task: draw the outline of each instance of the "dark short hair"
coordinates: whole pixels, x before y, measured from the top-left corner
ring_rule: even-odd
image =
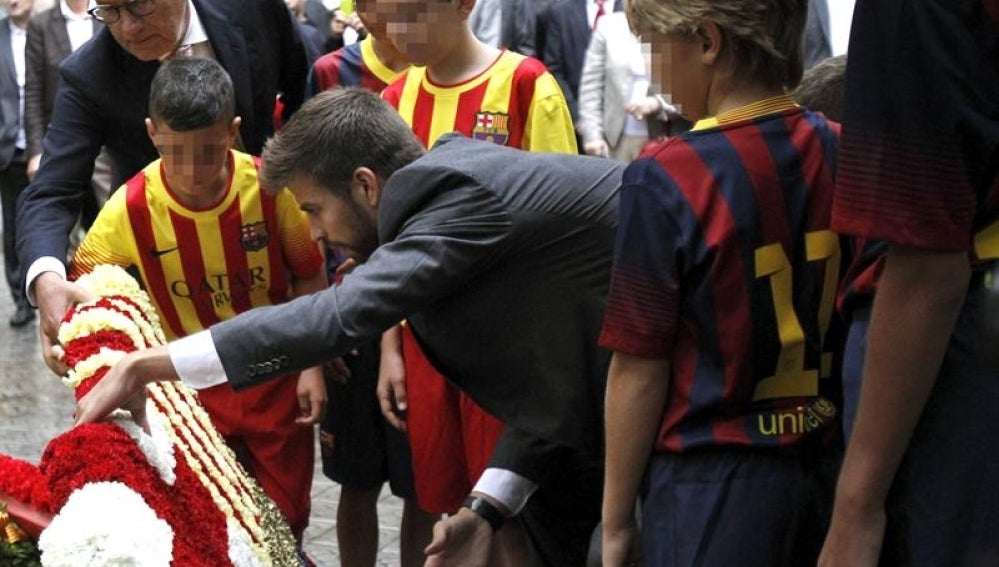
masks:
[[[266,143],[262,155],[261,184],[270,190],[276,190],[289,185],[297,176],[304,176],[313,182],[333,192],[346,192],[353,173],[359,167],[368,167],[382,180],[388,179],[394,172],[419,158],[425,151],[421,143],[395,109],[374,93],[358,88],[337,88],[320,93],[303,105],[292,117],[282,130]]]
[[[797,103],[810,109],[822,112],[827,118],[841,123],[844,109],[846,65],[848,57],[844,54],[824,60],[804,73],[802,80],[792,95]]]
[[[235,115],[235,101],[233,84],[228,74],[219,63],[211,59],[197,58],[178,58],[165,61],[155,74],[151,85],[149,105],[149,116],[155,123],[164,123],[174,131],[188,131],[208,127],[222,121],[230,122]]]

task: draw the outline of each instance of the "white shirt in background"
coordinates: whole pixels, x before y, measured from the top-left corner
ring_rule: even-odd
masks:
[[[66,21],[66,27],[71,47],[71,51],[75,51],[92,37],[94,29],[91,16],[85,11],[81,16],[74,13],[65,0],[61,0],[59,4],[60,11]],[[94,8],[95,2],[92,0],[87,5],[86,9]]]
[[[828,5],[830,33],[830,40],[832,56],[840,55],[847,52],[849,42],[849,38],[853,15],[856,0],[828,0]]]

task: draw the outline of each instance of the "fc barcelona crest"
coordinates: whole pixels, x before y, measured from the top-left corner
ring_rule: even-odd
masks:
[[[472,139],[487,141],[500,145],[505,145],[509,137],[509,118],[508,114],[479,112],[476,115],[475,125],[472,131]]]
[[[240,244],[243,249],[250,252],[261,250],[269,244],[269,233],[267,229],[267,225],[265,221],[257,222],[241,226],[240,233]]]

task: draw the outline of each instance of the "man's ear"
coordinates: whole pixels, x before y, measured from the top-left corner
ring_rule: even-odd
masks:
[[[155,146],[155,142],[156,128],[155,124],[150,117],[146,117],[144,121],[146,132],[148,136]]]
[[[724,36],[721,30],[716,23],[709,21],[702,21],[698,26],[695,32],[697,39],[700,44],[702,55],[702,63],[706,66],[711,66],[715,64],[720,56],[724,45]]]
[[[462,19],[467,19],[475,6],[477,0],[457,0],[459,14],[462,16]]]
[[[371,207],[376,210],[380,202],[382,186],[381,182],[376,174],[370,168],[362,166],[355,169],[352,180],[353,184],[361,199]]]

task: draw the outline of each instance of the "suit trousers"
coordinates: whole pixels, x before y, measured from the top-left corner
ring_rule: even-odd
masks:
[[[18,150],[8,167],[0,171],[0,203],[3,213],[3,248],[5,275],[13,300],[17,306],[27,302],[24,289],[24,274],[16,253],[16,214],[18,197],[28,184],[26,173],[26,164],[23,151]]]

